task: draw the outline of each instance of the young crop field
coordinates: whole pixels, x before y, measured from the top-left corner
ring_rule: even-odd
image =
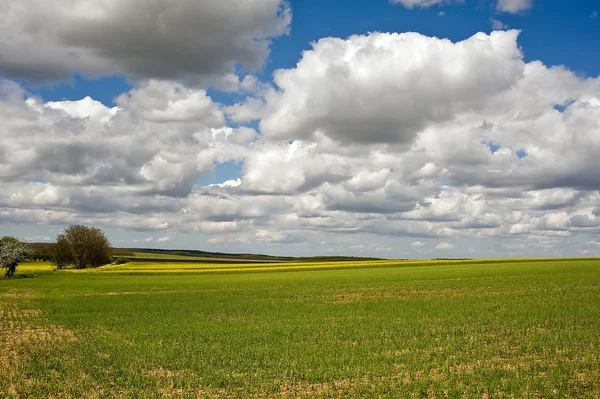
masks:
[[[600,259],[559,260],[421,261],[307,262],[272,264],[147,263],[137,262],[91,270],[54,272],[48,263],[21,264],[14,278],[0,280],[0,398],[130,398],[195,397],[284,398],[309,397],[456,398],[599,398],[600,390]]]

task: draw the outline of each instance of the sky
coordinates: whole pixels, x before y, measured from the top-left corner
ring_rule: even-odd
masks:
[[[600,58],[600,4],[595,0],[569,2],[554,0],[290,0],[0,0],[0,233],[33,242],[50,242],[69,224],[95,225],[105,231],[114,247],[164,248],[281,255],[347,255],[392,258],[456,258],[600,256]]]

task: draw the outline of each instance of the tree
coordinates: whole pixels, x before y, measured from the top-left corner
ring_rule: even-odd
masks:
[[[5,276],[9,277],[13,276],[19,263],[28,259],[32,253],[32,249],[29,245],[18,240],[16,238],[5,236],[0,241],[0,267],[6,269]]]
[[[66,254],[65,249],[70,246],[72,261],[76,268],[81,269],[88,267],[98,267],[110,263],[110,244],[105,234],[99,228],[80,225],[71,225],[58,235],[56,246],[61,248],[61,254]]]
[[[57,238],[57,242],[51,245],[49,249],[50,257],[52,261],[56,267],[56,269],[60,270],[75,264],[75,260],[73,254],[73,249],[71,245],[67,239],[64,236],[60,235]]]
[[[40,249],[36,247],[33,245],[31,245],[32,251],[30,256],[30,260],[33,261],[37,262],[46,261],[50,260],[49,253],[47,248]]]

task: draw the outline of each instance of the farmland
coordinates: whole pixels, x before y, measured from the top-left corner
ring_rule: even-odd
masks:
[[[404,397],[458,398],[531,397],[600,398],[600,259],[551,260],[298,262],[274,263],[207,263],[173,262],[166,256],[162,262],[135,262],[91,270],[55,272],[44,262],[21,265],[15,278],[0,281],[1,320],[0,397],[10,397]]]

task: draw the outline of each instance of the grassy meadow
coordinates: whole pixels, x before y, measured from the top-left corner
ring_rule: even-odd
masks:
[[[420,262],[390,261],[234,264],[162,262],[137,262],[91,270],[54,272],[48,264],[37,263],[21,265],[15,278],[0,280],[0,397],[46,398],[273,397],[490,398],[600,398],[600,260],[512,260]]]

